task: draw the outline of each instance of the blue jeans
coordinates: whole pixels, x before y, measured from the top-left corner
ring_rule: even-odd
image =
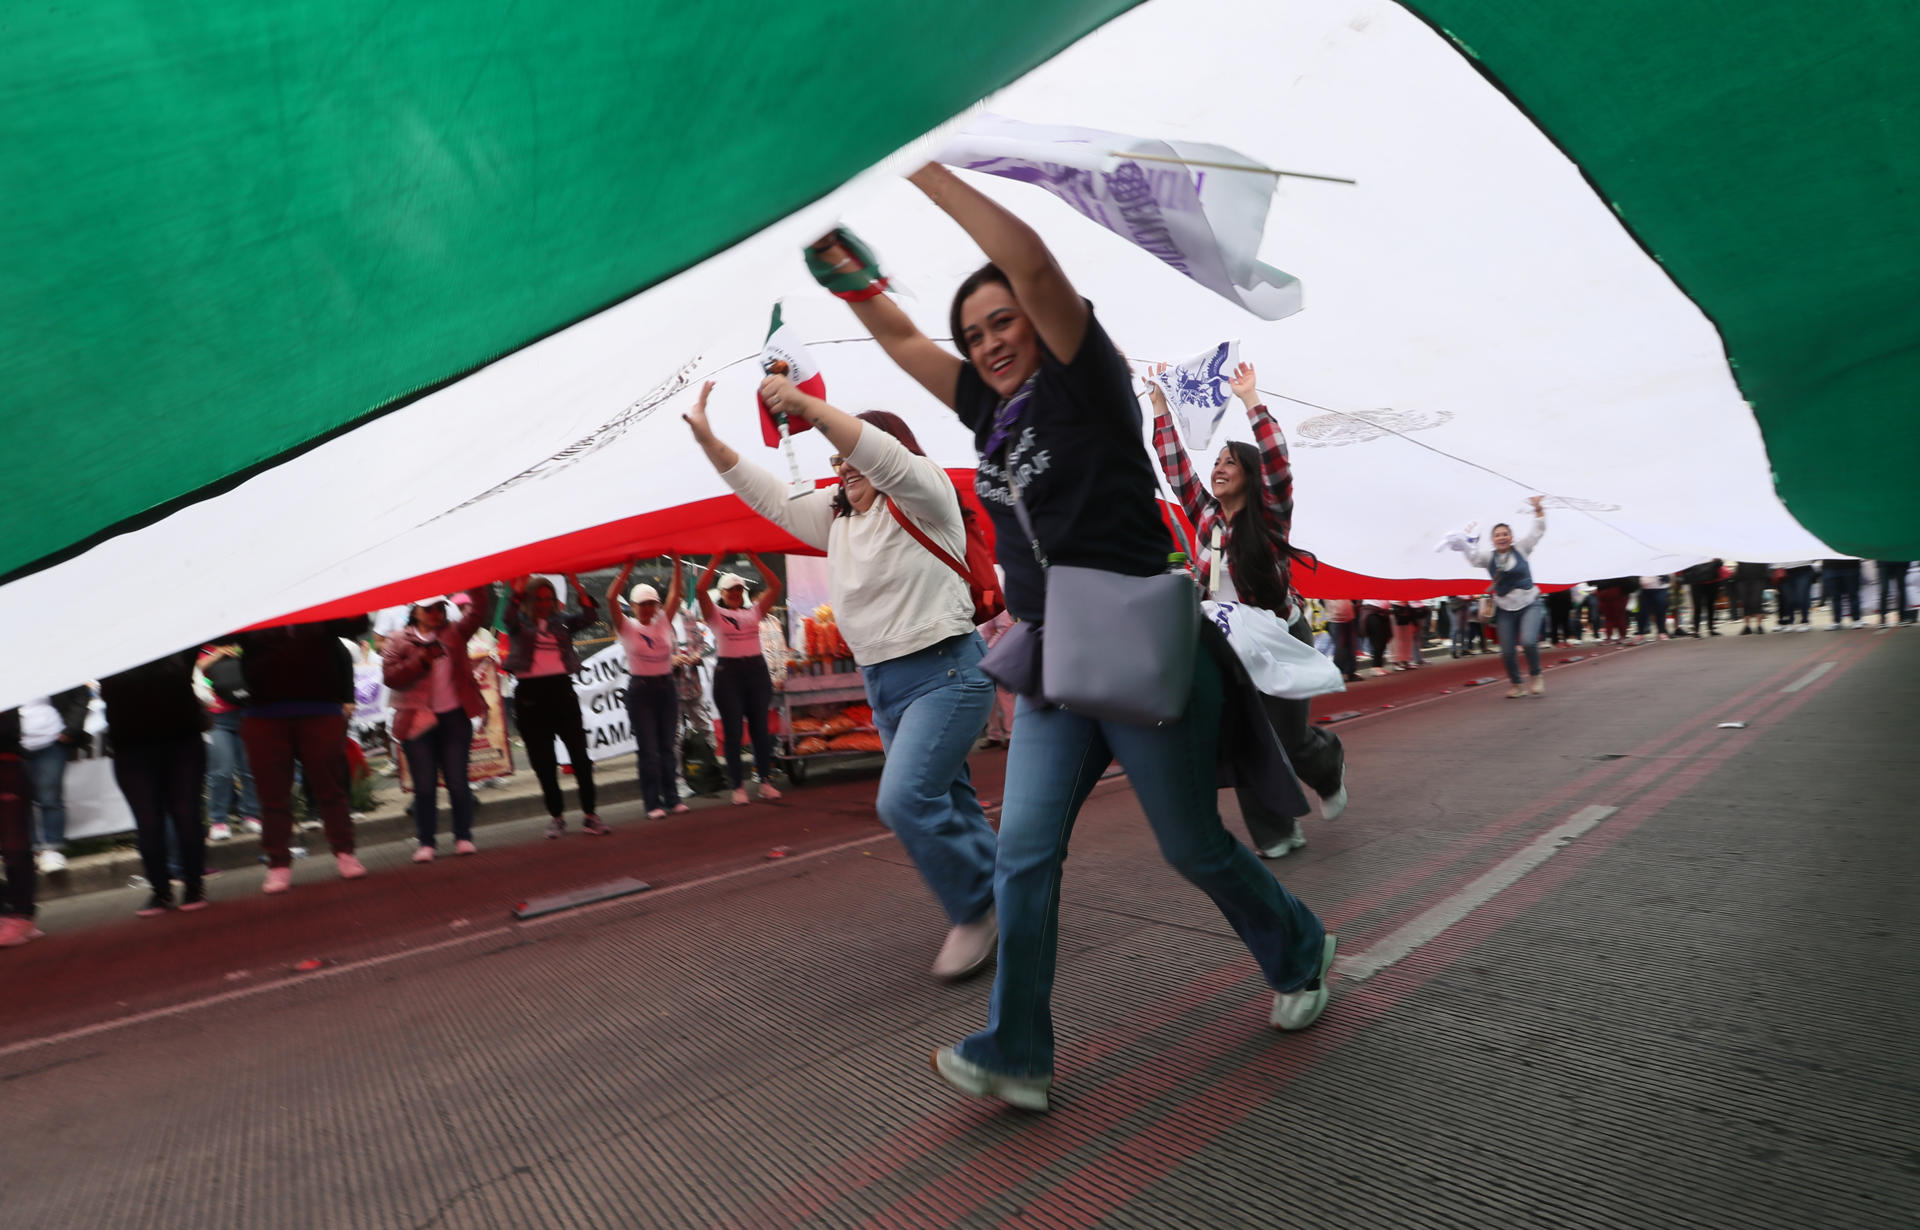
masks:
[[[649,811],[670,809],[680,802],[676,780],[676,748],[679,722],[677,688],[672,676],[628,676],[625,701],[631,729],[636,741],[636,759],[644,806]]]
[[[1811,620],[1812,571],[1808,570],[1788,570],[1781,584],[1781,596],[1778,622],[1782,626],[1793,624],[1797,614],[1799,624],[1809,624]]]
[[[1224,697],[1218,668],[1204,651],[1197,658],[1191,707],[1181,721],[1156,728],[1104,722],[1020,698],[1009,758],[995,879],[1000,934],[998,962],[987,1027],[956,1047],[963,1058],[993,1071],[1014,1076],[1044,1076],[1052,1073],[1056,1048],[1049,1001],[1056,967],[1061,872],[1075,818],[1091,790],[1113,759],[1123,766],[1167,862],[1210,897],[1244,942],[1271,988],[1296,991],[1317,977],[1325,930],[1319,919],[1280,885],[1262,862],[1227,833],[1218,814],[1215,758]]]
[[[457,709],[438,713],[436,726],[402,744],[414,790],[413,807],[417,838],[422,846],[432,848],[436,842],[438,778],[445,777],[452,815],[453,835],[456,841],[471,840],[475,801],[468,778],[469,755],[473,733],[472,722],[465,710]]]
[[[996,839],[970,783],[967,759],[996,701],[996,686],[977,667],[986,650],[979,634],[970,632],[902,657],[863,667],[866,690],[887,758],[880,781],[876,806],[881,820],[897,835],[953,925],[976,922],[993,906]]]
[[[69,761],[67,744],[57,742],[47,747],[24,753],[35,813],[35,849],[39,851],[62,850],[65,845],[66,811],[64,804],[64,774]]]
[[[1668,590],[1649,588],[1640,590],[1637,633],[1643,636],[1653,633],[1664,636],[1667,632]]]
[[[1826,570],[1823,574],[1822,587],[1831,604],[1833,622],[1837,624],[1848,618],[1858,622],[1861,617],[1860,593],[1861,577],[1859,568],[1856,564],[1849,567]]]
[[[1538,600],[1517,611],[1496,608],[1496,623],[1503,663],[1512,683],[1517,686],[1522,682],[1517,662],[1519,650],[1524,648],[1530,676],[1539,677],[1541,670],[1538,643],[1544,616],[1544,604]]]
[[[235,710],[214,715],[208,751],[207,793],[209,819],[214,823],[226,823],[232,813],[236,792],[234,782],[238,779],[239,815],[244,818],[259,818],[259,804],[241,733],[244,714]]]

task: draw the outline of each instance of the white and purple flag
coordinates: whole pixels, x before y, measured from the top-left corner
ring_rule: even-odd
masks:
[[[1299,280],[1256,259],[1276,178],[1255,160],[1223,146],[1154,140],[1094,129],[1025,123],[984,112],[968,123],[937,155],[940,163],[1041,186],[1086,217],[1135,244],[1201,285],[1267,320],[1279,320],[1302,309]]]
[[[1189,451],[1202,452],[1210,448],[1232,397],[1230,378],[1240,361],[1239,342],[1236,338],[1169,366],[1165,371],[1151,377],[1163,392],[1182,430]]]

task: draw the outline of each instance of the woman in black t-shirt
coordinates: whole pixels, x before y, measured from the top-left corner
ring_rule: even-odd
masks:
[[[979,453],[976,489],[995,526],[1008,606],[1022,620],[1044,616],[1045,576],[1012,509],[1015,485],[1050,561],[1142,577],[1160,572],[1174,546],[1158,512],[1157,487],[1128,368],[1096,318],[1033,229],[943,167],[929,164],[909,178],[970,234],[992,262],[965,280],[954,297],[950,325],[963,362],[924,335],[892,300],[857,242],[837,232],[813,247],[815,276],[846,300],[893,361],[973,428]],[[1001,936],[987,1028],[935,1054],[939,1074],[961,1091],[1044,1111],[1052,1079],[1054,1039],[1049,1003],[1055,964],[1061,870],[1075,816],[1107,765],[1118,759],[1169,863],[1210,896],[1247,945],[1275,993],[1270,1019],[1277,1029],[1304,1029],[1324,1010],[1335,942],[1312,912],[1284,890],[1261,861],[1226,833],[1217,810],[1215,768],[1223,698],[1221,670],[1207,653],[1197,655],[1190,708],[1182,720],[1153,728],[1108,722],[1020,698],[1008,760],[995,878]]]

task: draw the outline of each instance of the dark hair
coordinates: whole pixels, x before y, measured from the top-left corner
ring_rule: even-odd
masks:
[[[1289,586],[1281,582],[1281,560],[1299,561],[1314,569],[1319,565],[1316,556],[1292,546],[1283,535],[1271,529],[1260,504],[1266,497],[1261,455],[1254,444],[1230,439],[1226,446],[1252,488],[1231,521],[1225,560],[1236,591],[1246,603],[1276,612],[1287,610],[1290,601]]]
[[[956,291],[951,304],[949,322],[953,343],[963,359],[970,362],[970,350],[964,339],[961,318],[962,304],[977,291],[988,284],[997,284],[1007,288],[1012,294],[1011,283],[1005,274],[994,264],[989,262],[978,269],[964,280]]]
[[[418,626],[420,614],[434,607],[438,607],[445,612],[446,599],[433,599],[411,604],[407,622],[409,626]]]
[[[1511,533],[1511,527],[1509,523],[1501,522],[1493,525],[1489,531],[1489,538],[1493,532],[1506,527]]]
[[[544,578],[535,578],[528,586],[522,599],[529,607],[534,602],[539,591],[543,589],[555,599],[558,605],[557,589],[551,581]]]
[[[882,410],[871,410],[854,416],[891,436],[913,455],[922,457],[926,455],[909,426],[897,414]],[[852,509],[843,486],[836,490],[832,502],[833,515],[837,517],[851,514]]]

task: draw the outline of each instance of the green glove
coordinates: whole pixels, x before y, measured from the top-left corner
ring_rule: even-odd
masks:
[[[888,280],[880,271],[876,257],[868,247],[848,230],[838,228],[818,245],[808,247],[805,251],[809,272],[818,283],[838,297],[853,302],[869,299],[887,290]],[[830,264],[819,249],[838,243],[852,259],[852,263]]]

